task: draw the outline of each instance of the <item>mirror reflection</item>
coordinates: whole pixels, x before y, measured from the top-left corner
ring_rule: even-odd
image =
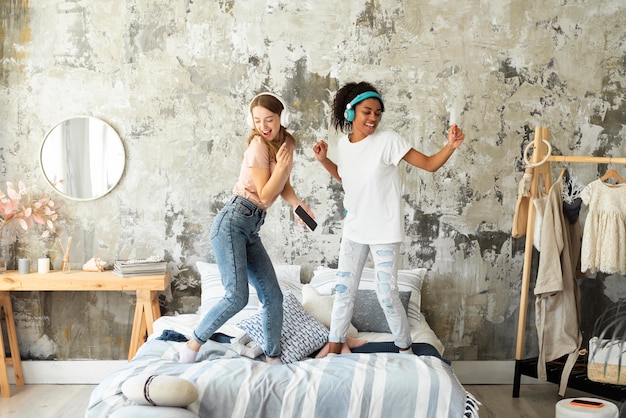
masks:
[[[65,120],[53,127],[44,138],[40,153],[41,166],[45,177],[55,190],[68,198],[76,200],[92,200],[102,197],[113,189],[120,180],[124,170],[125,160],[125,154],[122,142],[116,131],[107,123],[97,118],[88,116],[81,116]]]

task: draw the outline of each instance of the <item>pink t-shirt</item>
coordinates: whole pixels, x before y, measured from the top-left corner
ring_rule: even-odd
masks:
[[[233,193],[243,197],[252,202],[262,209],[266,209],[274,203],[278,196],[266,205],[262,203],[252,177],[251,168],[269,168],[271,175],[276,165],[276,159],[272,155],[267,144],[260,136],[255,136],[244,153],[243,161],[241,166],[239,178],[233,189]]]

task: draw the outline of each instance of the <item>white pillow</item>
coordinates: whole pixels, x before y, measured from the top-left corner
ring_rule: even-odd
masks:
[[[197,387],[191,382],[181,377],[165,375],[150,375],[146,374],[131,377],[122,384],[122,393],[130,400],[140,405],[146,405],[174,407],[185,407],[197,400],[199,393]]]
[[[199,261],[195,262],[201,277],[201,304],[198,313],[203,316],[216,304],[224,297],[225,293],[220,274],[217,264]],[[274,265],[279,284],[283,292],[288,289],[292,290],[298,299],[301,300],[301,289],[302,285],[300,279],[301,266],[297,265]],[[249,285],[249,301],[245,308],[226,322],[226,325],[236,324],[241,321],[257,313],[260,306],[260,302],[255,288]]]
[[[309,315],[291,291],[287,290],[284,294],[283,303],[283,321],[281,341],[281,360],[285,363],[291,363],[301,360],[322,347],[328,342],[328,329],[313,317]],[[261,347],[265,347],[265,339],[262,322],[262,312],[258,313],[237,325],[242,329]]]
[[[303,299],[302,303],[305,310],[327,328],[330,328],[331,319],[334,302],[334,295],[322,295],[310,284],[305,284],[302,288]],[[358,331],[356,327],[351,323],[348,330],[348,336],[356,338]]]
[[[398,270],[397,281],[399,291],[410,291],[411,293],[408,305],[407,314],[409,321],[409,325],[413,322],[419,322],[421,318],[421,288],[427,271],[424,267],[410,270]],[[318,267],[315,271],[310,283],[321,294],[331,295],[336,282],[336,269],[332,269],[324,267]],[[375,276],[375,270],[371,268],[364,268],[358,289],[375,290],[376,283]]]

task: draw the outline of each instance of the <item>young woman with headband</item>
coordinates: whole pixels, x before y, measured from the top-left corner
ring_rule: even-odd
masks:
[[[401,353],[412,353],[411,346],[412,342],[406,313],[401,303],[397,286],[397,275],[400,245],[404,237],[404,217],[399,162],[403,160],[415,167],[431,172],[437,171],[463,142],[464,134],[456,124],[450,127],[447,144],[434,155],[428,156],[416,150],[405,140],[393,131],[382,131],[377,129],[385,109],[382,97],[375,87],[366,82],[346,84],[337,91],[333,102],[331,122],[335,129],[344,133],[338,140],[338,158],[336,164],[327,157],[328,144],[324,141],[318,141],[313,148],[316,158],[332,176],[341,183],[344,190],[344,207],[346,212],[340,249],[334,303],[331,322],[328,351],[335,354],[350,351],[345,344],[361,274],[370,252],[374,263],[376,279],[376,293],[394,338],[394,342]]]

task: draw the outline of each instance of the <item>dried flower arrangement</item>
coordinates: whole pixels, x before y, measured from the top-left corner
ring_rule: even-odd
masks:
[[[29,188],[20,180],[17,189],[12,182],[7,182],[7,190],[6,194],[0,191],[0,237],[10,227],[17,223],[21,229],[26,230],[38,226],[43,227],[44,230],[41,236],[43,238],[47,237],[56,230],[56,223],[58,216],[56,205],[52,199],[42,194],[37,197],[32,197]]]

